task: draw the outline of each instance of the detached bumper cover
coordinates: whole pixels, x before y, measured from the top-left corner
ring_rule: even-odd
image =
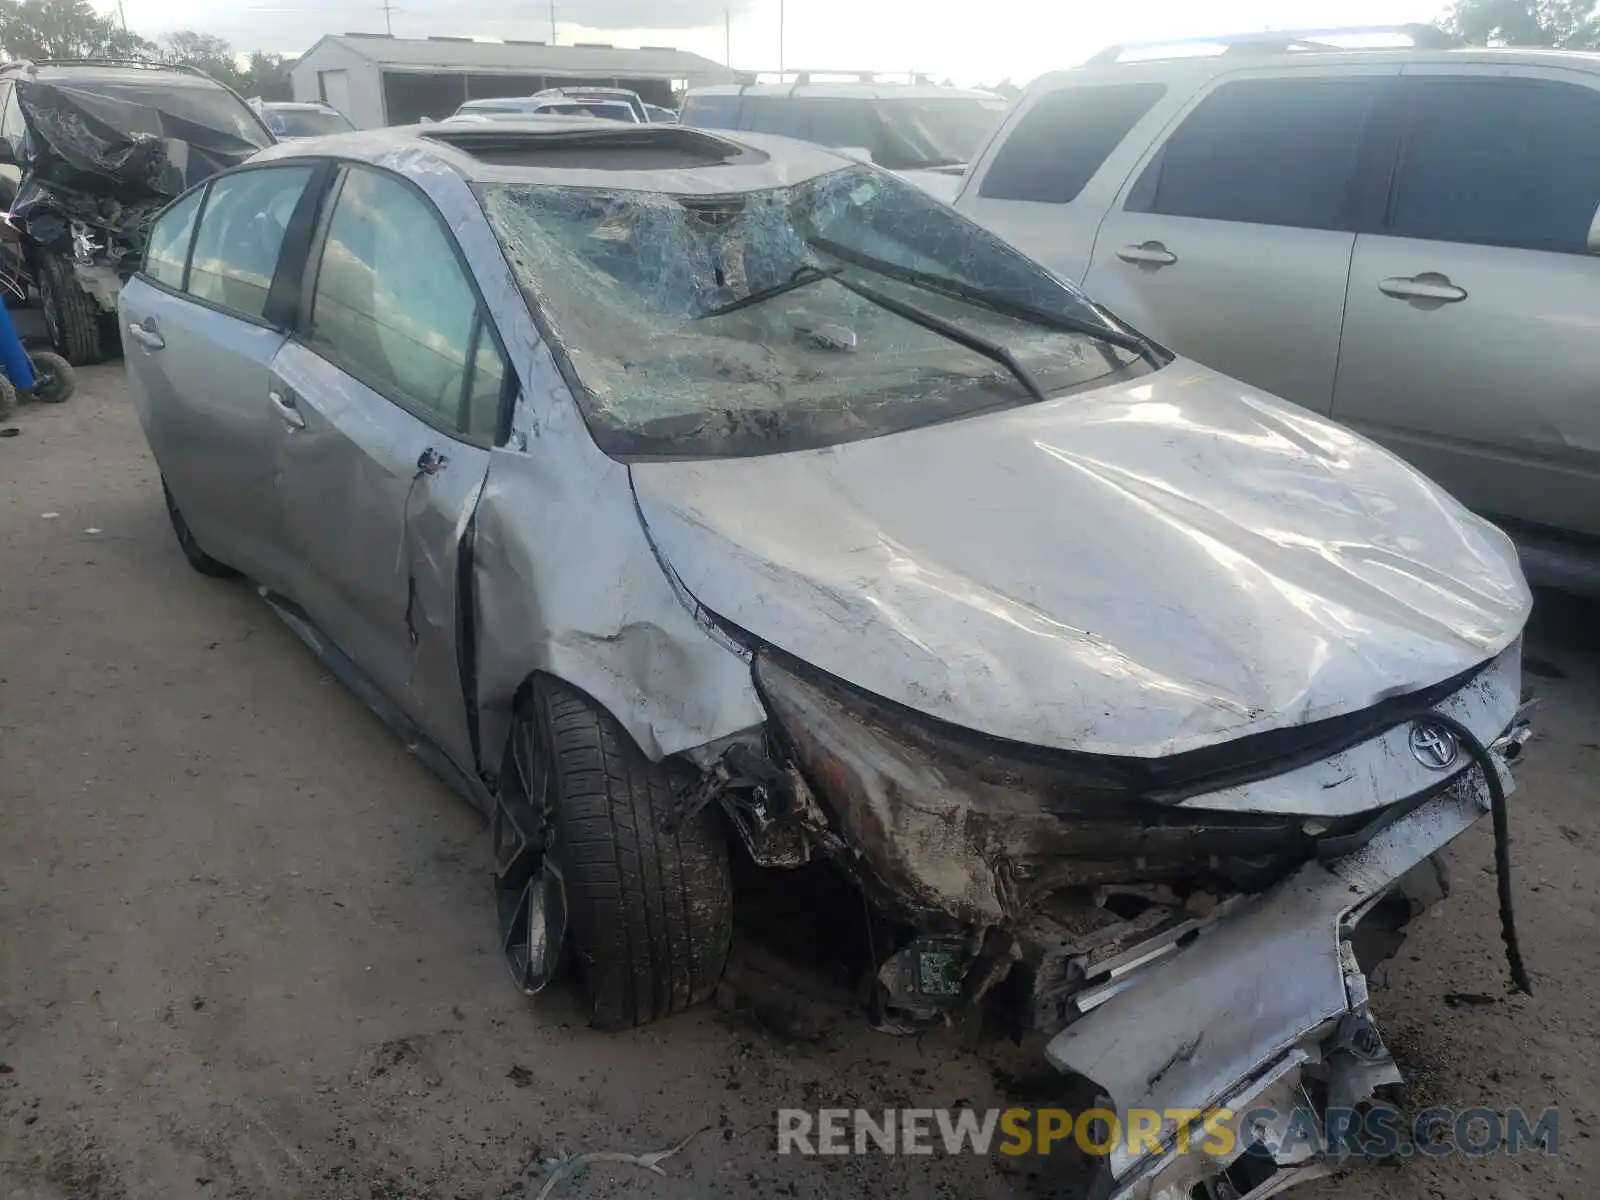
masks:
[[[1488,791],[1480,772],[1472,769],[1431,800],[1342,860],[1308,864],[1274,888],[1199,932],[1192,945],[1153,964],[1051,1041],[1046,1054],[1057,1067],[1090,1078],[1107,1092],[1125,1130],[1134,1109],[1163,1114],[1159,1153],[1131,1154],[1125,1137],[1108,1158],[1112,1200],[1187,1200],[1196,1181],[1214,1177],[1253,1141],[1244,1129],[1226,1162],[1176,1151],[1178,1124],[1165,1113],[1275,1107],[1282,1112],[1308,1103],[1299,1081],[1303,1066],[1331,1059],[1351,1021],[1366,1022],[1366,986],[1346,939],[1360,916],[1406,872],[1436,852],[1488,812]],[[1278,1161],[1279,1172],[1240,1198],[1265,1197],[1328,1168],[1301,1150],[1295,1162]],[[1500,777],[1510,791],[1510,774],[1502,767]]]

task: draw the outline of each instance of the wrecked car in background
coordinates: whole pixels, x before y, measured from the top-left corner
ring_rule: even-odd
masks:
[[[171,199],[212,174],[238,164],[274,140],[256,113],[233,91],[193,68],[120,60],[55,60],[8,63],[0,72],[0,198],[22,239],[5,243],[7,287],[21,298],[36,290],[54,346],[75,366],[100,361],[117,349],[116,298],[122,283],[141,260],[150,221]]]
[[[1050,1060],[1098,1085],[1119,1112],[1355,1102],[1398,1077],[1368,1005],[1364,972],[1397,946],[1405,920],[1444,889],[1433,855],[1492,809],[1508,952],[1525,987],[1511,916],[1506,801],[1521,741],[1520,639],[1531,601],[1509,541],[1393,456],[1334,424],[1167,352],[936,199],[878,168],[786,139],[548,118],[536,124],[431,125],[280,145],[184,197],[157,221],[144,267],[122,293],[130,382],[182,551],[202,573],[248,575],[294,630],[432,766],[492,816],[501,941],[518,986],[536,993],[571,964],[595,1025],[622,1029],[685,1009],[715,987],[731,941],[731,854],[778,873],[829,863],[859,890],[874,950],[862,980],[878,1025],[902,1032],[975,1011],[1051,1035]],[[1316,1158],[1215,1161],[1183,1151],[1170,1125],[1153,1151],[1108,1159],[1107,1192],[1126,1197],[1265,1194],[1326,1166]]]

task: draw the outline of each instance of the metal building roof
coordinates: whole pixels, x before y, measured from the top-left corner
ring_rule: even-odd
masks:
[[[556,46],[524,41],[489,42],[460,38],[397,38],[384,35],[327,35],[300,57],[302,62],[310,58],[322,44],[332,42],[385,68],[400,71],[575,75],[623,78],[680,79],[708,82],[735,79],[735,72],[698,54],[667,48],[628,49],[594,45]]]

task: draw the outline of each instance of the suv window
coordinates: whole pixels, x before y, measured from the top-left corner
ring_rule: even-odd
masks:
[[[1127,209],[1177,216],[1320,229],[1351,228],[1351,194],[1366,119],[1377,84],[1371,78],[1242,80],[1224,84],[1195,107],[1159,152],[1131,194]]]
[[[741,97],[734,95],[706,95],[702,96],[690,96],[685,99],[680,119],[683,124],[694,127],[720,129],[737,129],[739,122]]]
[[[793,103],[797,109],[796,126],[801,137],[824,146],[875,149],[879,141],[879,126],[876,109],[872,101],[855,99],[797,98]]]
[[[1167,89],[1160,83],[1134,83],[1098,86],[1064,88],[1044,96],[1023,115],[1006,136],[980,186],[979,195],[986,198],[1063,204],[1074,200],[1109,155]]]
[[[21,139],[25,133],[25,124],[14,86],[8,85],[4,88],[5,95],[3,109],[0,109],[0,136],[15,141]]]
[[[798,108],[788,96],[747,96],[745,102],[740,128],[750,131],[801,138],[805,137]]]
[[[500,348],[489,333],[475,295],[439,216],[427,201],[398,180],[370,169],[352,167],[345,176],[330,220],[313,296],[309,341],[315,349],[390,399],[445,429],[491,440],[495,433],[503,381],[510,374]]]
[[[1514,78],[1468,79],[1430,78],[1408,81],[1410,118],[1404,137],[1387,232],[1397,236],[1586,253],[1588,232],[1600,201],[1600,96],[1583,86]]]
[[[246,316],[259,318],[263,315],[288,223],[313,172],[311,167],[256,168],[220,178],[211,185],[195,239],[186,288],[188,293]]]
[[[147,244],[144,272],[149,278],[173,288],[181,288],[196,218],[205,189],[200,187],[171,207],[153,224]]]

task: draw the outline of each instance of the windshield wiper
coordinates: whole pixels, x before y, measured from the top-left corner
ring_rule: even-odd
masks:
[[[831,256],[916,287],[1062,332],[1075,333],[1097,339],[1138,354],[1155,367],[1165,366],[1168,359],[1150,340],[1132,331],[1113,325],[1098,306],[1093,309],[1106,323],[1099,324],[1041,310],[996,296],[951,278],[934,275],[870,256],[829,239],[812,237],[807,243]]]
[[[694,319],[701,320],[731,313],[766,301],[802,287],[838,276],[843,269],[838,267],[820,268],[807,265],[798,268],[787,281],[753,292],[745,296],[697,315]]]
[[[1036,402],[1045,402],[1050,398],[1035,378],[1027,371],[1007,348],[979,335],[972,333],[949,321],[880,292],[866,285],[841,277],[837,281],[841,286],[883,308],[923,328],[936,333],[1005,367],[1024,387]]]

